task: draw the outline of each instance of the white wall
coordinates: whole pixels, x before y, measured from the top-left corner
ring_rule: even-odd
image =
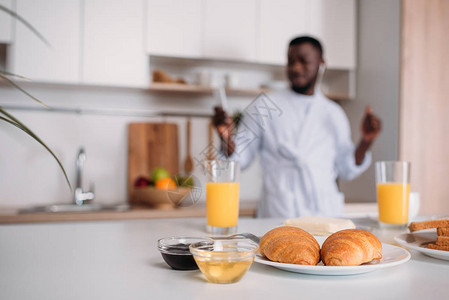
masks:
[[[127,167],[127,123],[132,122],[150,122],[165,121],[177,123],[179,132],[180,162],[182,168],[186,153],[185,130],[186,119],[181,117],[149,118],[130,116],[120,116],[50,112],[36,112],[17,110],[9,110],[13,114],[27,125],[53,149],[64,165],[73,184],[75,183],[75,158],[80,146],[84,146],[87,156],[85,167],[85,184],[87,189],[90,181],[95,184],[96,201],[100,203],[114,203],[126,201]],[[72,194],[65,183],[63,175],[53,158],[36,142],[16,128],[1,121],[0,126],[0,138],[1,142],[0,153],[0,206],[25,206],[42,204],[72,202]],[[113,109],[146,111],[151,110],[203,113],[212,113],[212,107],[219,102],[211,96],[153,93],[137,89],[128,89],[66,86],[27,85],[26,89],[53,107],[73,107],[103,110]],[[258,199],[260,191],[260,169],[256,162],[252,168],[242,173],[241,196],[242,201]],[[201,157],[200,153],[207,146],[207,137],[208,119],[200,118],[192,118],[192,155]],[[15,89],[3,86],[0,89],[0,105],[22,105],[39,107]],[[238,108],[242,109],[252,100],[249,98],[233,98],[230,102],[230,111]],[[196,175],[200,175],[197,169]]]
[[[370,104],[383,121],[383,132],[373,147],[374,160],[397,158],[398,140],[398,88],[399,84],[400,0],[359,0],[358,5],[358,64],[356,101],[341,103],[350,120],[355,142],[360,138],[359,127],[365,105]],[[60,157],[73,184],[75,173],[75,157],[79,147],[84,145],[87,155],[85,180],[94,182],[98,202],[109,203],[126,201],[127,144],[126,123],[138,121],[160,121],[161,119],[124,116],[77,115],[64,113],[16,111],[10,111],[32,128]],[[0,206],[23,206],[39,204],[70,202],[72,196],[56,163],[44,149],[31,139],[3,121],[0,125],[0,187],[1,191]],[[116,109],[163,110],[210,113],[218,101],[211,96],[176,94],[152,93],[137,89],[38,85],[26,85],[27,90],[44,100],[51,106]],[[374,172],[372,168],[356,180],[341,185],[348,202],[358,202],[375,201]],[[261,183],[260,168],[256,162],[250,170],[242,173],[241,197],[243,201],[258,199]],[[207,144],[207,121],[203,119],[193,119],[193,154],[198,155]],[[10,104],[17,105],[37,106],[15,89],[0,86],[0,105]],[[185,118],[166,118],[179,124],[180,162],[182,166],[185,156]],[[252,98],[235,98],[230,101],[231,110],[237,107],[243,109]]]
[[[374,113],[382,119],[382,132],[372,147],[373,161],[384,160],[394,160],[398,159],[399,109],[399,70],[400,48],[400,0],[358,0],[358,51],[356,97],[355,101],[341,103],[347,114],[351,124],[353,141],[359,142],[360,136],[360,128],[365,106],[371,105]],[[341,187],[346,197],[346,202],[365,202],[376,201],[376,194],[373,164],[363,175],[351,182],[342,182]]]

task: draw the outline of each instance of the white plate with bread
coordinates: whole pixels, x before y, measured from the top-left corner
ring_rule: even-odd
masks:
[[[405,263],[411,258],[410,253],[405,249],[388,244],[384,244],[372,233],[362,229],[350,228],[355,227],[352,223],[344,224],[340,221],[345,227],[350,227],[345,229],[337,228],[327,228],[336,231],[328,236],[321,236],[313,235],[305,229],[321,229],[317,232],[323,232],[324,226],[317,226],[323,220],[314,218],[300,218],[302,228],[290,225],[280,226],[269,231],[263,235],[259,242],[259,253],[254,260],[258,263],[268,265],[283,270],[292,272],[316,275],[352,275],[365,273]],[[332,221],[333,225],[337,223]]]
[[[437,234],[435,230],[428,230],[421,232],[407,233],[401,234],[395,237],[395,241],[400,244],[410,249],[418,251],[428,256],[443,260],[449,260],[449,251],[447,251],[432,249],[427,248],[428,244],[434,242],[437,238]]]
[[[449,218],[435,219],[419,222],[412,222],[409,226],[410,233],[404,233],[395,237],[396,242],[410,249],[415,250],[432,257],[443,260],[449,260]]]
[[[374,260],[368,263],[356,266],[325,266],[321,260],[317,265],[306,265],[282,263],[271,261],[259,253],[255,256],[255,262],[271,266],[283,270],[291,272],[316,275],[353,275],[366,273],[385,268],[396,266],[407,262],[411,257],[409,252],[402,248],[388,244],[382,243],[382,258],[378,260]],[[326,237],[319,236],[315,236],[315,238],[321,246]]]

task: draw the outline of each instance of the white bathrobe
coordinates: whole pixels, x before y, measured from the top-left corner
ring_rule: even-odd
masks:
[[[263,187],[257,213],[258,217],[280,217],[287,218],[310,215],[337,216],[343,214],[344,196],[337,187],[336,179],[350,180],[358,176],[368,168],[371,162],[371,154],[367,152],[362,164],[357,166],[355,162],[355,148],[351,139],[349,122],[341,107],[327,98],[320,91],[311,96],[300,95],[289,89],[260,96],[245,109],[241,125],[234,139],[236,146],[235,152],[228,159],[239,161],[242,169],[247,168],[259,152],[263,173]]]

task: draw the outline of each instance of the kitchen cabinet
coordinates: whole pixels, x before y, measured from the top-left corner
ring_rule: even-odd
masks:
[[[285,65],[287,60],[287,51],[289,41],[294,37],[306,34],[309,25],[308,18],[308,14],[309,3],[305,0],[282,0],[278,1],[260,0],[258,8],[259,21],[258,32],[259,37],[257,46],[258,50],[258,61],[262,63]]]
[[[285,65],[288,42],[294,37],[302,35],[308,35],[315,36],[322,41],[325,49],[325,57],[329,68],[338,69],[354,69],[356,65],[356,0],[282,0],[278,1],[262,0],[229,1],[211,0],[206,1],[196,0],[183,1],[179,0],[164,1],[160,0],[149,0],[147,7],[147,52],[156,55],[213,59],[223,59],[281,65]]]
[[[15,11],[36,28],[50,42],[51,47],[47,46],[32,32],[22,24],[16,21],[15,41],[13,47],[13,57],[12,64],[13,72],[27,77],[33,80],[44,82],[61,83],[78,83],[80,79],[80,39],[81,1],[69,0],[42,0],[38,1],[30,0],[16,0],[17,7]]]
[[[146,12],[147,18],[147,53],[154,55],[159,55],[183,57],[202,57],[202,0],[148,0]]]
[[[288,42],[294,37],[302,35],[310,35],[319,39],[323,44],[327,66],[334,69],[354,69],[356,65],[356,34],[355,30],[356,12],[354,0],[343,0],[339,1],[327,0],[283,0],[279,1],[259,0],[258,14],[260,19],[258,29],[259,38],[258,47],[258,60],[262,63],[271,63],[285,65]]]
[[[7,44],[11,42],[12,36],[12,17],[4,11],[0,11],[0,43],[5,43]],[[0,0],[0,5],[5,7],[9,9],[12,9],[12,0]]]
[[[203,1],[199,0],[172,0],[168,1],[158,0],[149,0],[147,6],[147,53],[154,55],[173,56],[178,57],[224,59],[250,61],[254,61],[256,57],[256,0],[247,0],[243,1],[235,0],[228,1],[214,0]]]
[[[341,0],[337,1],[331,0],[313,0],[309,2],[310,8],[310,24],[309,33],[318,38],[323,42],[326,62],[328,68],[337,69],[355,69],[356,65],[356,5],[355,0]]]
[[[204,47],[203,54],[205,58],[226,59],[248,61],[255,61],[256,55],[256,0],[248,0],[244,1],[238,0],[231,0],[227,1],[217,0],[209,0],[204,2],[203,27],[204,35],[204,39],[203,43]]]
[[[142,11],[144,6],[144,0],[90,0],[84,2],[84,9],[83,42],[82,83],[98,85],[114,85],[134,87],[146,87],[149,81],[148,70],[148,60],[144,47],[144,15]]]

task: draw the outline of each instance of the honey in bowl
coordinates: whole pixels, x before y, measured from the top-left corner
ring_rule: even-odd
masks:
[[[201,244],[198,243],[190,245],[190,250],[200,270],[209,282],[225,284],[238,282],[245,274],[250,267],[259,248],[257,244],[248,240],[218,240]]]

